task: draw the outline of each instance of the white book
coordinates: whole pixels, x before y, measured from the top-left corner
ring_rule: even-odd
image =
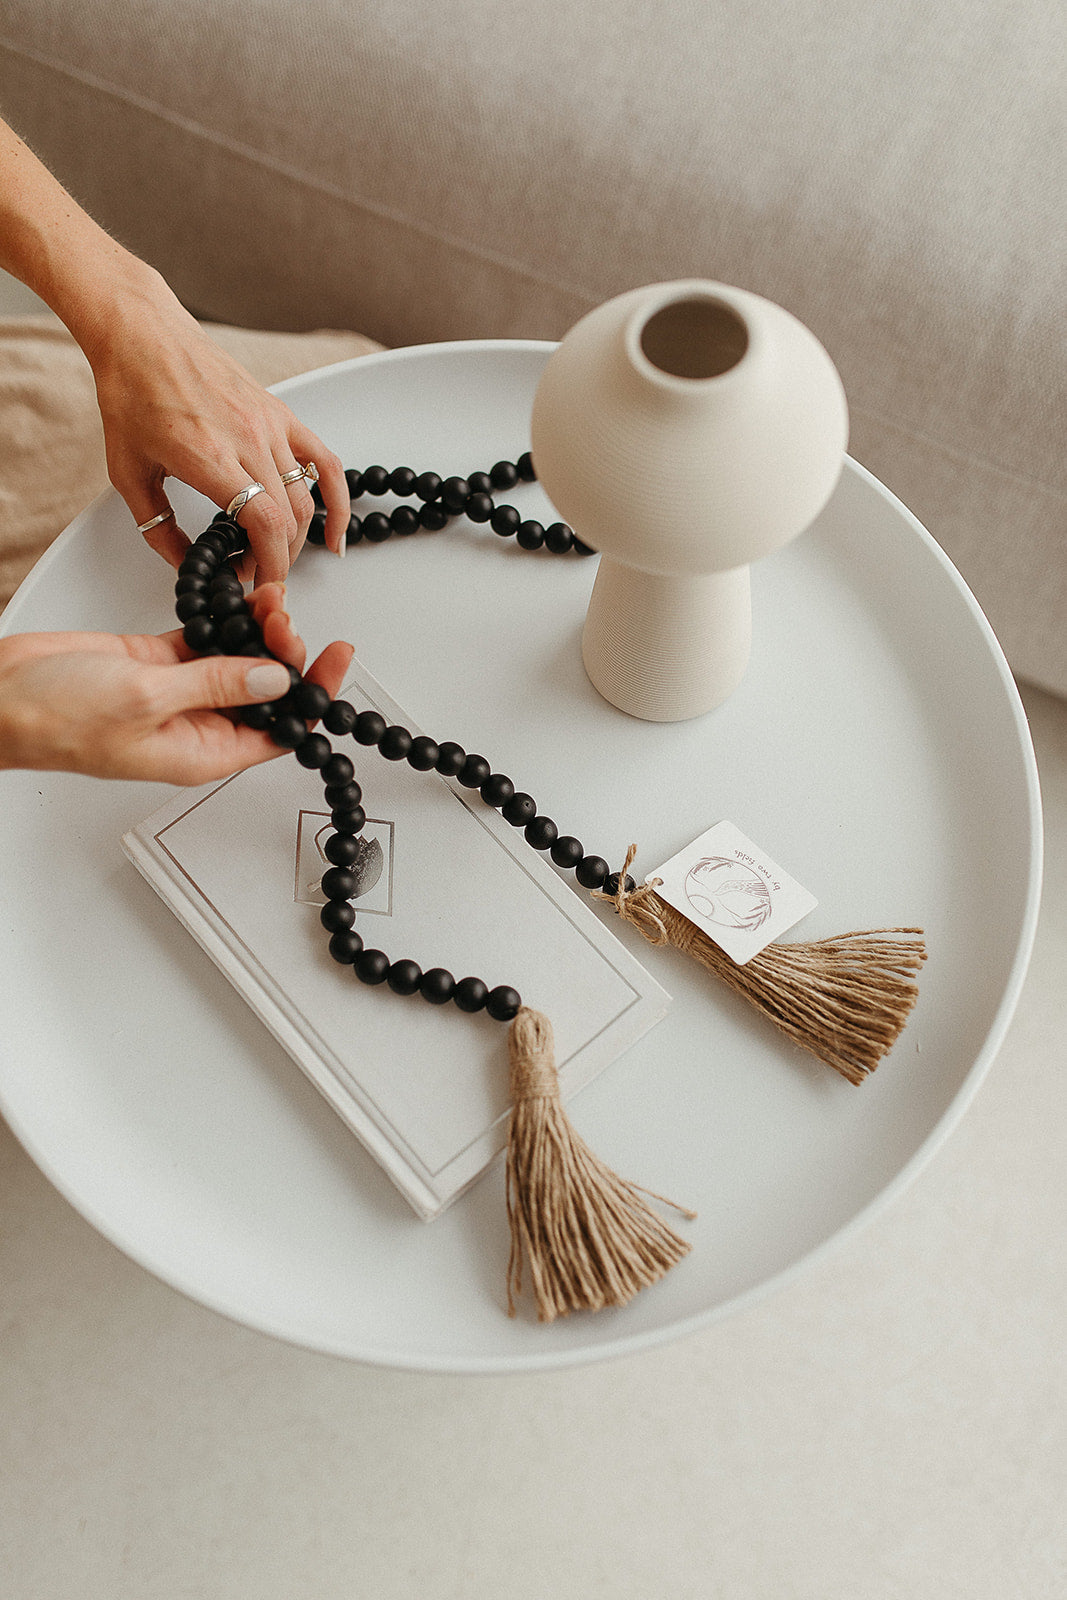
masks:
[[[197,790],[183,790],[122,840],[129,857],[352,1131],[374,1155],[421,1217],[434,1217],[483,1172],[504,1146],[509,1102],[505,1023],[359,983],[351,968],[333,962],[320,920],[323,844],[332,831],[319,775],[284,757]],[[563,1098],[571,1098],[666,1013],[670,998],[569,883],[475,792],[435,773],[416,773],[406,761],[389,762],[347,740],[336,745],[354,758],[368,816],[354,925],[368,947],[495,985],[509,983],[553,1022]],[[420,732],[366,670],[355,662],[342,695],[356,706]]]

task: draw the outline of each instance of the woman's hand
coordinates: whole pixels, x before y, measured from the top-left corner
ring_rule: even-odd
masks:
[[[99,304],[77,324],[77,335],[93,370],[104,431],[109,477],[140,525],[169,508],[164,481],[169,475],[187,483],[223,509],[250,482],[260,482],[267,491],[252,498],[237,519],[248,530],[256,582],[283,581],[304,540],[315,506],[304,478],[283,486],[281,475],[314,460],[327,513],[326,543],[342,555],[351,503],[340,459],[277,398],[264,391],[236,362],[216,346],[152,270],[129,259],[122,291],[103,309]],[[176,567],[189,541],[171,518],[145,534],[146,541]]]
[[[157,637],[80,633],[23,634],[0,639],[0,767],[66,770],[98,777],[148,780],[193,785],[219,778],[282,753],[265,734],[233,722],[224,709],[280,697],[289,687],[288,671],[279,663],[241,656],[191,659],[180,630]],[[277,584],[259,587],[248,600],[269,649],[302,672],[306,651],[283,610],[284,591]],[[335,697],[353,653],[351,646],[338,642],[328,645],[305,675]]]

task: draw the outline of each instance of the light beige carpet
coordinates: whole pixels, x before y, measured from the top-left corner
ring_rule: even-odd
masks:
[[[57,318],[47,315],[0,318],[0,610],[50,542],[108,484],[103,439],[91,370],[76,343]],[[212,337],[262,383],[271,384],[298,373],[380,349],[375,342],[361,334],[330,330],[299,334],[263,332],[206,323]]]

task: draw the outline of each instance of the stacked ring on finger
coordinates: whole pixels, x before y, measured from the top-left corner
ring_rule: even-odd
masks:
[[[320,478],[316,464],[310,460],[305,467],[297,467],[282,474],[280,481],[284,486],[302,480],[309,484],[317,483]]]

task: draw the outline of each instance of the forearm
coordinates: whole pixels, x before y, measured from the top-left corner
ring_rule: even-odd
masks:
[[[57,313],[90,358],[103,341],[120,304],[136,300],[173,299],[160,276],[113,239],[81,209],[53,175],[7,125],[0,120],[0,266],[24,282]]]

